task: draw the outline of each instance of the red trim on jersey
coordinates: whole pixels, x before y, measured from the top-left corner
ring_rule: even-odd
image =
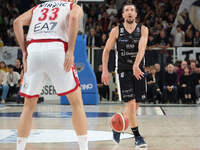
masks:
[[[78,78],[76,74],[75,76],[76,73],[77,75],[75,65],[73,65],[72,68],[73,75],[76,83],[76,86],[72,89],[66,92],[57,94],[59,96],[63,96],[73,92],[80,86],[80,83]]]
[[[21,92],[19,93],[21,97],[22,96],[28,98],[39,98],[40,95],[28,95],[24,93]]]
[[[70,11],[71,11],[73,7],[73,3],[71,3],[70,6]]]
[[[50,42],[62,42],[64,45],[65,53],[68,49],[68,43],[63,41],[59,39],[36,39],[38,40],[33,40],[27,41],[26,45],[28,46],[29,44],[33,43],[37,43]]]
[[[75,88],[69,91],[62,93],[56,94],[59,96],[64,96],[73,92],[80,86],[78,85],[76,85]]]
[[[35,9],[36,8],[40,5],[36,5],[36,6],[32,8],[32,13]]]
[[[77,71],[75,65],[73,65],[72,68],[73,75],[76,83],[77,84],[80,86],[80,83],[78,78]]]

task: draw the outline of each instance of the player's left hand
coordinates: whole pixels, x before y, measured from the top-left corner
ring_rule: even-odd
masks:
[[[64,68],[66,72],[69,72],[74,63],[74,56],[73,52],[72,52],[68,50],[66,53],[64,65]]]
[[[142,78],[143,76],[144,78],[144,73],[141,71],[139,67],[134,65],[133,68],[133,73],[137,80],[141,80]]]

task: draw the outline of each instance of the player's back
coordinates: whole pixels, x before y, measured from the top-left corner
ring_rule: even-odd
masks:
[[[33,10],[33,13],[32,18],[27,37],[27,41],[33,40],[44,39],[59,39],[63,41],[68,42],[68,29],[69,15],[72,8],[72,3],[68,2],[60,1],[52,1],[50,2],[46,2],[36,6]]]

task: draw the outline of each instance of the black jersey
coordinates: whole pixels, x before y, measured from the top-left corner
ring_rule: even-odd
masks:
[[[125,28],[123,24],[121,23],[119,26],[119,33],[117,41],[117,53],[116,66],[118,71],[131,70],[132,70],[133,65],[137,55],[138,51],[138,46],[141,35],[141,28],[142,24],[140,24],[140,23],[136,25],[135,29],[132,33],[128,33]]]

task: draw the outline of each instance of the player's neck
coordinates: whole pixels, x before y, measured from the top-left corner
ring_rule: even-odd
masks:
[[[127,29],[125,30],[132,31],[135,29],[137,23],[134,21],[134,22],[130,24],[126,22],[124,22],[124,27]]]

